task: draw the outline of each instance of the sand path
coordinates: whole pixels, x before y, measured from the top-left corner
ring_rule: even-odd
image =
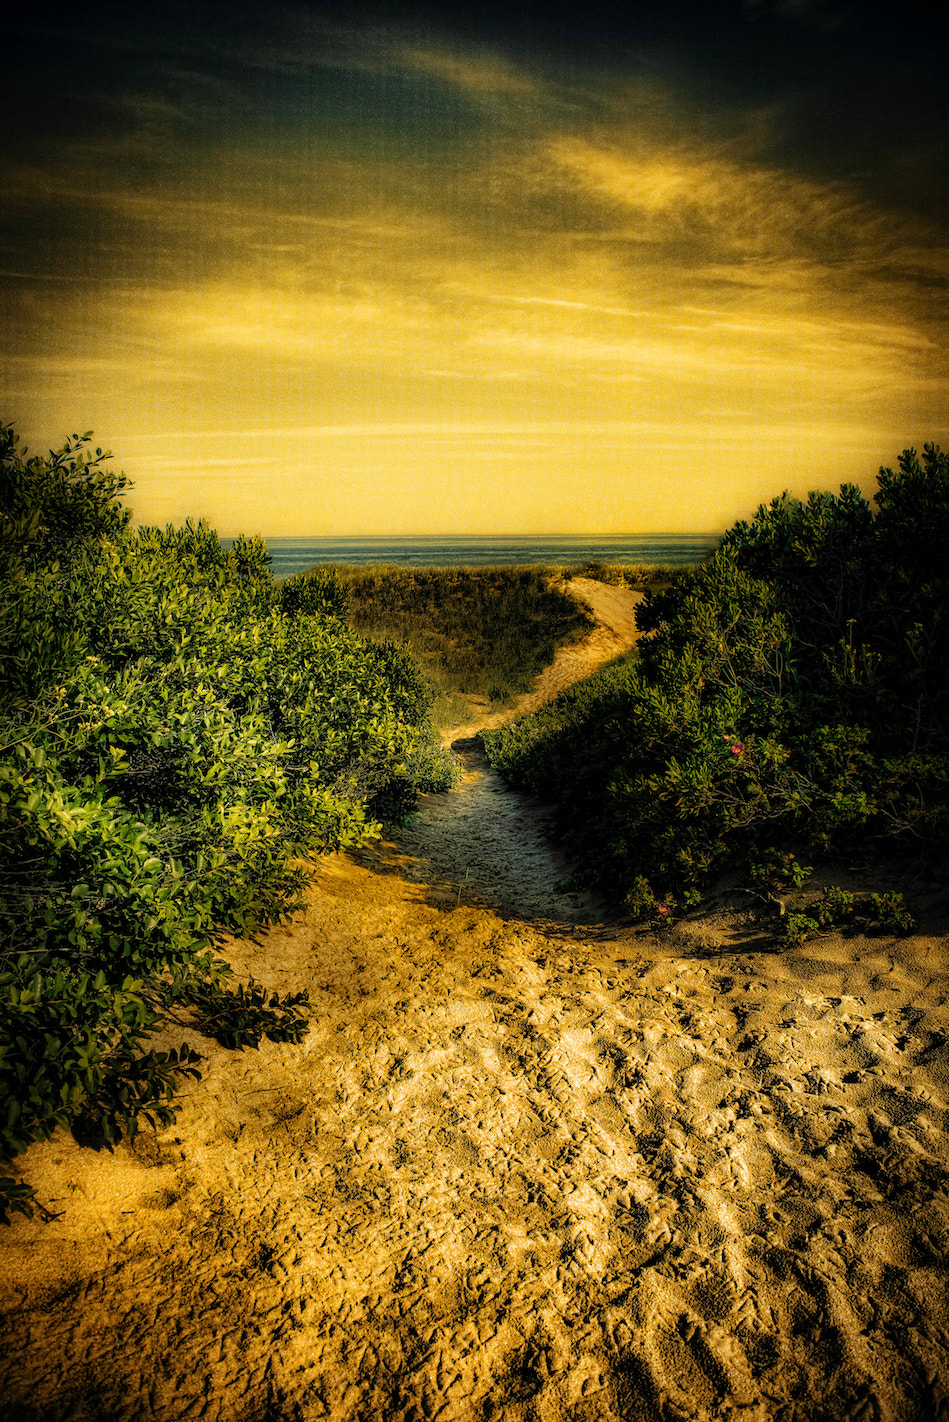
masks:
[[[534,711],[568,687],[633,646],[638,636],[634,611],[645,595],[641,592],[609,585],[587,578],[574,578],[557,585],[564,591],[577,598],[596,618],[596,626],[581,643],[559,648],[553,663],[539,676],[533,689],[517,698],[513,707],[490,713],[481,710],[475,698],[473,719],[444,733],[444,740],[449,744],[459,737],[472,737],[479,729],[492,729],[520,715]]]
[[[465,901],[481,903],[508,917],[570,921],[589,916],[596,906],[589,896],[559,893],[557,886],[569,876],[570,864],[552,845],[546,833],[551,811],[535,799],[511,789],[489,766],[476,734],[536,709],[634,644],[638,636],[634,613],[644,594],[578,577],[562,585],[594,614],[597,625],[583,642],[559,649],[553,664],[542,673],[532,690],[518,697],[513,707],[491,713],[474,706],[473,720],[444,732],[443,741],[452,747],[464,766],[464,777],[454,794],[423,796],[418,820],[399,835],[398,845],[373,854],[375,865],[393,867],[406,877],[430,885],[429,901],[445,907]]]
[[[283,991],[308,986],[314,1007],[304,1044],[233,1053],[179,1029],[207,1057],[205,1078],[188,1091],[177,1126],[98,1156],[60,1138],[27,1153],[22,1170],[58,1219],[16,1222],[2,1236],[0,1416],[10,1422],[312,1422],[482,1422],[666,1422],[670,1419],[763,1422],[912,1422],[949,1416],[949,983],[944,912],[934,885],[926,932],[906,940],[828,937],[780,954],[731,902],[666,936],[584,920],[590,906],[551,891],[561,867],[537,831],[536,807],[495,786],[474,758],[457,793],[428,799],[414,828],[370,854],[327,858],[301,921],[230,948],[234,966]]]

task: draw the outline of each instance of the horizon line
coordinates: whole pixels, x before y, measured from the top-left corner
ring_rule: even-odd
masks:
[[[599,541],[639,539],[684,538],[720,538],[725,530],[673,530],[665,529],[654,532],[595,533],[585,534],[555,533],[546,534],[504,533],[493,534],[469,533],[424,534],[420,533],[378,534],[342,533],[289,535],[259,533],[252,535],[218,532],[218,538],[234,539],[243,536],[256,536],[268,541],[293,542],[340,541],[380,542],[411,541],[523,541]]]

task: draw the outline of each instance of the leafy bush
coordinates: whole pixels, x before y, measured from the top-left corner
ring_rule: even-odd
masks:
[[[794,948],[802,946],[807,939],[818,930],[819,926],[817,920],[802,912],[796,912],[788,915],[784,920],[784,938],[788,946]]]
[[[58,452],[27,458],[27,450],[20,451],[12,425],[0,425],[0,574],[4,579],[81,556],[91,542],[118,534],[127,526],[130,515],[117,501],[131,487],[124,475],[114,473],[102,467],[111,455],[98,447],[93,454],[84,447],[91,442],[91,433],[72,436]]]
[[[789,887],[800,889],[806,880],[813,872],[813,867],[802,865],[793,852],[779,850],[770,845],[749,864],[749,877],[752,883],[759,884],[773,893]]]
[[[949,776],[949,647],[945,550],[949,545],[949,456],[928,445],[921,461],[912,450],[901,455],[898,473],[881,470],[876,515],[854,486],[799,501],[784,495],[729,531],[709,561],[646,595],[638,611],[640,655],[572,690],[535,716],[483,735],[491,762],[508,778],[558,803],[559,832],[578,862],[578,880],[641,916],[645,905],[696,892],[715,873],[802,842],[827,851],[869,835],[920,847],[946,835]]]
[[[0,644],[6,671],[0,694],[0,1160],[9,1161],[30,1143],[67,1126],[81,1139],[110,1143],[145,1119],[171,1121],[176,1082],[198,1070],[196,1054],[149,1051],[147,1038],[174,1013],[189,1009],[197,1026],[231,1045],[300,1038],[306,998],[270,999],[257,984],[229,986],[229,968],[215,953],[222,929],[245,934],[288,917],[301,903],[309,857],[363,843],[379,833],[378,816],[394,803],[404,815],[419,791],[445,788],[455,769],[428,729],[429,686],[402,648],[365,642],[341,620],[346,598],[331,577],[274,587],[263,542],[244,538],[226,551],[207,524],[131,530],[118,501],[128,482],[103,470],[107,454],[85,452],[86,436],[45,458],[28,459],[8,426],[0,438]]]
[[[824,890],[820,902],[815,906],[817,922],[823,927],[834,925],[848,921],[855,912],[856,903],[854,894],[838,886],[830,886]]]
[[[904,901],[902,894],[897,892],[875,893],[859,896],[838,886],[829,886],[823,892],[820,899],[807,907],[807,911],[798,911],[787,915],[783,922],[783,935],[789,946],[797,947],[822,930],[844,927],[848,929],[862,927],[893,934],[904,934],[912,931],[916,924]]]
[[[915,925],[915,920],[904,902],[903,895],[898,892],[888,892],[883,894],[873,893],[869,896],[872,907],[872,917],[882,931],[900,934],[911,932]]]
[[[286,615],[328,615],[344,617],[348,608],[346,593],[332,572],[324,569],[318,569],[284,580],[279,586],[279,601],[281,609]]]

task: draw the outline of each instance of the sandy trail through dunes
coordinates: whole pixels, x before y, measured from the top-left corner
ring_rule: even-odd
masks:
[[[282,991],[310,987],[312,1029],[301,1048],[264,1043],[261,1052],[229,1052],[179,1029],[207,1058],[205,1078],[188,1090],[178,1125],[96,1157],[62,1138],[28,1152],[21,1172],[59,1219],[15,1222],[3,1235],[0,1417],[18,1422],[131,1422],[207,1417],[218,1422],[428,1422],[613,1422],[723,1419],[762,1422],[913,1422],[949,1416],[949,986],[945,924],[932,912],[924,933],[905,940],[827,937],[779,954],[725,895],[716,911],[665,936],[583,920],[591,906],[551,891],[562,867],[538,833],[535,806],[487,784],[475,758],[455,796],[430,797],[413,829],[368,854],[325,859],[303,919],[230,949],[235,967]]]
[[[639,636],[634,613],[644,594],[635,590],[617,587],[586,578],[574,578],[557,585],[564,591],[578,599],[595,616],[596,626],[582,642],[559,649],[553,663],[540,674],[532,690],[518,697],[513,707],[490,713],[476,712],[475,719],[444,733],[444,740],[449,744],[458,737],[472,737],[479,729],[492,729],[520,715],[535,711],[566,688],[632,647]]]

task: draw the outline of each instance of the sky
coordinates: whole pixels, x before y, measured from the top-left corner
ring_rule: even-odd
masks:
[[[5,24],[0,230],[0,415],[36,451],[90,429],[135,485],[128,501],[138,524],[206,517],[222,535],[718,533],[785,489],[796,495],[855,481],[871,496],[877,472],[910,446],[949,443],[946,34],[912,5],[848,0],[627,0],[627,4],[281,5],[170,2],[161,6],[30,4]]]

